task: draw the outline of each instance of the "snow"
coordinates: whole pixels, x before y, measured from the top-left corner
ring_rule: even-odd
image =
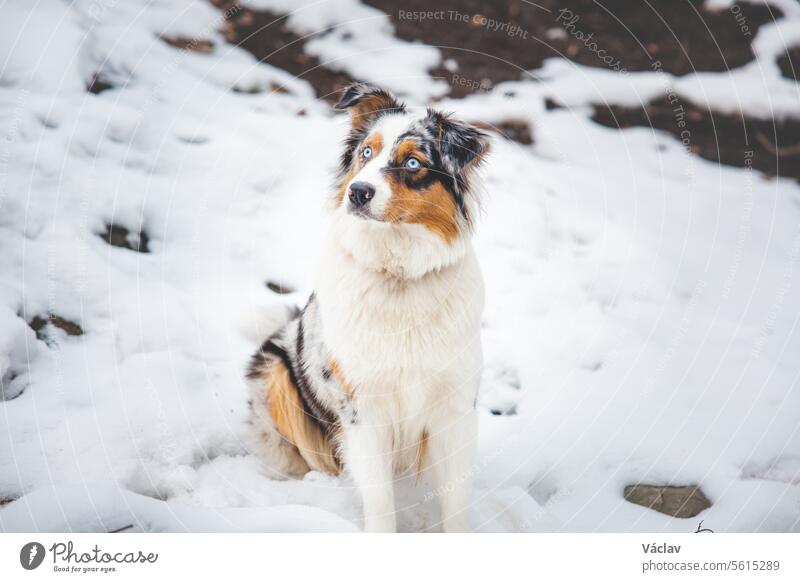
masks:
[[[254,347],[252,324],[273,310],[305,301],[322,224],[321,214],[347,117],[332,114],[307,85],[225,43],[218,31],[224,16],[201,2],[169,0],[156,3],[41,0],[34,7],[5,6],[0,42],[0,260],[0,371],[5,395],[0,407],[0,499],[17,499],[0,508],[1,531],[109,531],[125,527],[146,531],[348,531],[360,528],[360,503],[349,479],[310,474],[300,481],[270,481],[249,450],[243,367]],[[532,74],[538,80],[505,83],[492,92],[440,103],[470,120],[522,119],[533,124],[536,143],[528,147],[498,139],[485,171],[486,199],[476,242],[487,284],[484,342],[487,362],[479,399],[480,437],[472,518],[478,531],[695,531],[694,520],[677,520],[623,501],[624,485],[642,482],[700,483],[714,505],[698,518],[716,531],[800,531],[798,456],[800,445],[799,333],[800,187],[794,182],[691,157],[675,139],[650,129],[611,130],[588,120],[591,103],[638,104],[674,87],[680,97],[726,110],[798,116],[798,86],[780,78],[771,60],[782,41],[800,36],[797,19],[762,27],[756,39],[758,60],[728,74],[698,74],[676,79],[652,71],[622,75],[554,60]],[[401,90],[418,107],[443,91],[425,72],[437,63],[435,49],[393,39],[389,21],[357,2],[257,2],[277,12],[293,10],[289,24],[305,34],[334,25],[334,33],[313,39],[309,49],[357,77]],[[437,529],[436,492],[428,477],[398,485],[399,524],[402,530]],[[135,232],[143,225],[150,240],[148,254],[110,246],[98,236],[110,221]],[[49,312],[80,324],[85,334],[73,337],[49,324],[46,344],[25,323]],[[210,55],[180,51],[158,40],[160,34],[214,41]],[[84,89],[98,70],[116,87],[95,96]],[[276,281],[297,290],[285,296],[268,291],[265,281]],[[545,112],[547,96],[568,107]],[[260,89],[253,95],[231,92],[232,87]],[[272,83],[287,87],[288,93],[271,92]]]

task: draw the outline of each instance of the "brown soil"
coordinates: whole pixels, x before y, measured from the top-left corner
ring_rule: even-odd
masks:
[[[622,129],[630,127],[651,127],[669,132],[681,140],[687,138],[686,145],[694,153],[708,160],[731,166],[751,166],[771,176],[780,176],[800,179],[800,120],[762,120],[713,112],[685,101],[672,105],[665,98],[640,107],[596,106],[592,119],[605,126]]]
[[[227,41],[248,51],[260,61],[284,70],[300,79],[308,81],[315,90],[318,97],[332,103],[337,100],[339,91],[354,80],[345,74],[332,71],[321,66],[319,60],[305,53],[303,48],[308,38],[303,38],[288,29],[285,16],[280,15],[263,10],[255,10],[239,6],[233,0],[210,0],[213,4],[230,15],[223,24],[222,31]],[[273,87],[273,90],[286,91],[286,88]]]
[[[789,49],[786,54],[778,59],[778,65],[784,77],[794,80],[798,80],[800,77],[800,46]]]
[[[442,65],[430,73],[449,81],[451,97],[461,97],[474,92],[491,90],[497,83],[528,77],[526,72],[539,68],[547,58],[561,56],[583,65],[630,70],[659,70],[678,75],[699,71],[723,71],[744,65],[754,59],[750,44],[761,25],[782,17],[780,11],[768,5],[738,4],[736,10],[710,11],[700,1],[651,0],[647,3],[618,0],[538,0],[534,3],[506,0],[491,3],[481,0],[408,0],[400,7],[389,0],[365,0],[369,4],[388,13],[400,38],[440,47],[444,58],[458,63],[452,72]],[[734,166],[750,165],[770,175],[800,177],[800,160],[796,149],[800,139],[800,123],[793,121],[776,122],[747,119],[715,113],[684,103],[691,134],[690,150],[707,159]],[[319,96],[333,103],[337,92],[351,80],[348,76],[325,69],[318,60],[302,52],[306,40],[287,29],[283,16],[236,6],[232,0],[210,0],[231,15],[222,27],[228,41],[240,45],[259,59],[309,81]],[[654,102],[643,108],[597,108],[592,119],[610,127],[652,126],[681,136],[672,108],[666,102]],[[532,129],[523,122],[508,119],[497,128],[502,135],[524,144],[533,143]],[[798,47],[778,62],[786,76],[791,61],[798,72]],[[408,13],[437,11],[428,18],[408,18]],[[614,60],[609,64],[598,58],[598,48]],[[559,108],[560,104],[548,100],[547,110]]]
[[[389,13],[400,38],[420,41],[440,48],[445,59],[453,59],[458,63],[457,76],[441,67],[433,73],[451,83],[451,96],[458,97],[477,91],[485,91],[500,82],[524,78],[526,71],[539,68],[545,59],[560,55],[587,66],[608,67],[589,46],[593,42],[624,69],[631,70],[651,70],[657,61],[665,72],[682,75],[695,71],[723,71],[743,65],[753,59],[750,43],[760,26],[782,16],[778,10],[765,5],[740,4],[740,20],[730,11],[708,11],[701,1],[652,0],[648,3],[625,0],[569,0],[537,0],[534,4],[511,0],[488,2],[484,0],[407,0],[400,6],[390,0],[365,0],[371,5]],[[401,15],[405,15],[417,11],[443,11],[441,18],[412,19]],[[498,23],[493,31],[489,26],[490,19]],[[593,35],[588,41],[577,33]],[[465,84],[463,78],[474,82]]]
[[[183,37],[163,37],[160,38],[169,45],[181,50],[185,50],[202,54],[209,54],[213,52],[214,46],[213,42],[205,39],[199,39]]]
[[[492,124],[477,121],[473,121],[473,125],[498,134],[506,139],[514,141],[525,145],[529,145],[533,143],[533,136],[531,128],[526,122],[518,120],[510,120]]]
[[[662,70],[679,75],[697,71],[723,71],[743,65],[753,59],[750,43],[760,26],[782,16],[780,11],[767,5],[741,4],[738,16],[729,11],[711,11],[704,8],[701,1],[652,0],[648,3],[608,0],[602,4],[593,0],[539,0],[536,4],[510,0],[489,3],[484,0],[408,0],[400,8],[392,0],[365,0],[390,15],[399,37],[411,41],[420,41],[440,48],[444,57],[459,64],[455,74],[440,66],[431,73],[449,81],[453,98],[489,89],[500,82],[524,78],[527,71],[540,67],[545,59],[560,56],[588,66],[608,67],[591,48],[592,41],[620,68],[631,70],[651,70],[658,62]],[[318,59],[302,52],[306,39],[289,30],[282,15],[238,6],[233,0],[210,0],[213,4],[230,15],[222,26],[226,39],[250,52],[257,58],[310,82],[319,98],[335,102],[335,93],[352,80],[348,75],[323,68]],[[410,12],[437,11],[441,17],[420,19],[400,17]],[[493,31],[488,27],[491,21],[498,22]]]

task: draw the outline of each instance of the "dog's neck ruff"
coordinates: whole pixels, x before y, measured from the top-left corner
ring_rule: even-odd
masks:
[[[393,224],[367,220],[335,211],[332,221],[329,244],[352,259],[355,264],[362,269],[388,278],[407,281],[418,280],[447,268],[459,262],[467,253],[469,245],[466,235],[462,235],[445,245],[440,238],[422,225],[410,224]]]

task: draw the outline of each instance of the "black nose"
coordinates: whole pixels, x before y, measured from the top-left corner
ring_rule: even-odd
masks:
[[[362,207],[374,197],[375,189],[371,184],[364,182],[356,182],[351,184],[349,190],[349,198],[354,207]]]

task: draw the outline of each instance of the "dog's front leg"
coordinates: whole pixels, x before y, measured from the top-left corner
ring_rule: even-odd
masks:
[[[443,531],[448,532],[470,532],[469,511],[472,485],[473,461],[477,430],[477,419],[475,410],[470,407],[441,418],[429,427],[429,463],[433,468],[436,479],[436,490],[440,497]]]
[[[393,481],[393,458],[391,433],[387,428],[360,420],[357,424],[347,426],[345,430],[344,455],[346,464],[362,496],[365,521],[365,532],[396,532]]]

